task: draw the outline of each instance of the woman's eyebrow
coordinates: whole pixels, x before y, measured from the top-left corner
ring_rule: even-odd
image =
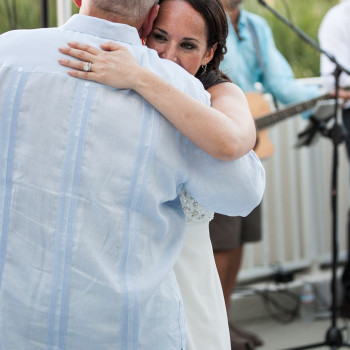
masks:
[[[153,30],[156,30],[160,32],[165,35],[168,35],[168,32],[163,29],[162,29],[158,27],[154,27]],[[185,37],[183,38],[182,39],[182,40],[191,41],[195,41],[199,43],[201,42],[198,39],[189,37]]]
[[[166,31],[158,27],[154,27],[153,29],[156,29],[164,34],[168,34]]]
[[[190,41],[195,41],[199,43],[201,42],[197,39],[195,38],[189,38],[185,37],[184,39],[183,37],[183,40]]]

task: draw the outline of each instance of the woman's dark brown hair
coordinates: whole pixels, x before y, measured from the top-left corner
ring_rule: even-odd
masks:
[[[188,3],[199,13],[200,13],[205,21],[207,30],[207,47],[210,48],[217,44],[217,46],[212,60],[207,65],[205,70],[201,66],[195,76],[200,79],[206,89],[221,82],[227,82],[231,80],[223,73],[219,70],[219,66],[224,57],[224,55],[227,51],[226,44],[226,40],[228,33],[228,26],[225,12],[220,0],[180,0]],[[164,1],[160,0],[160,4]]]

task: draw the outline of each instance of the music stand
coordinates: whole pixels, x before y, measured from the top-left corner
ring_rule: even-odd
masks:
[[[309,122],[305,129],[298,134],[298,140],[294,147],[310,146],[314,144],[318,140],[320,135],[324,136],[329,137],[330,128],[328,127],[328,123],[332,117],[334,112],[334,102],[333,98],[328,100],[320,101],[319,100],[313,109],[314,110],[313,115],[308,118]]]
[[[338,145],[344,140],[345,136],[343,132],[343,128],[338,124],[338,109],[339,105],[338,100],[339,78],[340,74],[344,72],[350,75],[350,71],[341,66],[334,57],[324,50],[309,37],[280,14],[274,9],[267,5],[264,0],[258,0],[258,2],[274,14],[278,18],[295,32],[306,42],[319,52],[326,55],[335,65],[334,78],[334,86],[335,92],[334,101],[333,125],[329,130],[324,120],[317,120],[315,116],[311,121],[312,125],[308,130],[301,133],[301,137],[310,136],[305,140],[304,145],[310,144],[317,131],[320,131],[321,135],[328,137],[332,140],[333,144],[332,184],[331,189],[332,217],[332,277],[331,286],[332,296],[331,319],[331,325],[326,332],[324,341],[319,342],[286,349],[284,350],[298,350],[316,348],[323,346],[328,346],[333,350],[335,350],[342,346],[350,348],[350,344],[344,342],[341,331],[337,326],[337,295],[336,272],[338,261],[338,244],[337,235],[338,223],[337,192],[338,158]]]

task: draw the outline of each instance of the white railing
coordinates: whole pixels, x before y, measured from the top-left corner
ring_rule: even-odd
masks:
[[[72,0],[57,0],[56,4],[57,10],[57,25],[59,26],[65,23],[70,16],[71,16],[72,12],[71,8],[72,4]]]
[[[287,269],[297,269],[310,267],[318,269],[320,265],[331,261],[332,243],[331,179],[332,174],[333,146],[331,140],[322,136],[311,146],[299,148],[293,147],[297,141],[297,134],[305,128],[308,122],[299,116],[295,116],[268,129],[268,134],[275,147],[275,154],[263,162],[266,171],[267,185],[263,203],[263,238],[261,242],[246,245],[244,259],[239,276],[239,281],[243,281],[266,276],[272,273],[274,264],[278,264]],[[347,253],[347,245],[346,228],[349,205],[349,165],[344,142],[339,147],[338,186],[338,221],[339,257],[343,261]],[[312,78],[311,82],[319,81]]]

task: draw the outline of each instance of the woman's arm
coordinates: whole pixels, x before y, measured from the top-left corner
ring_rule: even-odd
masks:
[[[64,59],[58,60],[62,65],[76,69],[68,72],[71,76],[91,80],[120,89],[133,89],[149,102],[183,134],[199,147],[212,156],[222,160],[231,160],[236,159],[249,152],[254,146],[256,139],[256,131],[253,119],[250,112],[248,104],[242,91],[236,85],[229,83],[219,84],[209,89],[212,97],[212,107],[205,105],[180,91],[155,74],[138,64],[127,48],[115,43],[109,43],[101,45],[105,52],[90,46],[78,43],[69,43],[69,47],[60,47],[60,52],[82,60],[78,61]],[[84,72],[83,67],[86,61],[92,62],[91,72]]]

